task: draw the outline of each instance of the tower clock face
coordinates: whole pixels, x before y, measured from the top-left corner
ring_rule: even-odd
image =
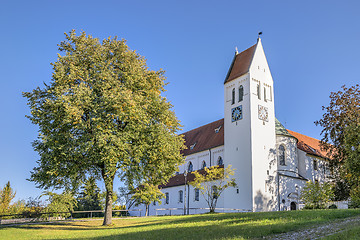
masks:
[[[268,108],[260,105],[258,105],[258,118],[261,120],[268,122],[269,120],[268,112]]]
[[[242,105],[239,106],[234,108],[232,108],[231,113],[232,122],[234,122],[242,119]]]

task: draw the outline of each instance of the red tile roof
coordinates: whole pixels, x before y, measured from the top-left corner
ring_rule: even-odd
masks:
[[[327,156],[327,152],[321,149],[320,142],[320,140],[313,138],[307,136],[290,130],[287,130],[288,132],[296,138],[298,139],[297,148],[309,154],[310,154],[324,158],[328,158]]]
[[[256,46],[258,44],[256,44],[242,52],[235,55],[234,58],[230,67],[224,83],[226,83],[248,72],[255,52]]]
[[[212,148],[219,146],[224,145],[224,119],[221,119],[214,122],[208,124],[189,131],[182,134],[185,140],[185,144],[187,148],[182,151],[182,154],[185,156]],[[218,130],[218,132],[215,131]]]
[[[164,185],[160,185],[159,188],[166,188],[171,187],[184,185],[185,183],[185,178],[184,174],[180,174],[175,176],[174,176],[169,179],[168,183]],[[187,176],[186,182],[188,183],[194,180],[195,176],[193,173],[188,173]],[[198,170],[199,173],[203,175],[205,174],[205,170]],[[220,165],[219,168],[224,168],[224,165]]]

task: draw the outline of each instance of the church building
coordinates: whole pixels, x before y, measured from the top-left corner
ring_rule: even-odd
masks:
[[[199,191],[187,183],[194,179],[193,171],[200,171],[206,167],[215,166],[226,167],[230,164],[235,171],[234,177],[237,184],[237,188],[229,188],[219,197],[216,208],[216,212],[297,210],[299,206],[300,193],[307,181],[323,182],[328,180],[330,173],[325,152],[321,150],[318,140],[287,129],[276,119],[275,114],[273,80],[260,38],[258,38],[257,43],[244,51],[235,54],[224,82],[224,118],[183,133],[187,149],[182,151],[186,162],[179,167],[179,171],[161,189],[165,196],[161,204],[155,203],[149,206],[149,215],[182,214],[194,214],[208,212],[208,205]],[[145,210],[145,206],[138,206],[132,208]]]

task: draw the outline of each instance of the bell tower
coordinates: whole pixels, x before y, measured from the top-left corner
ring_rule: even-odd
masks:
[[[234,177],[238,186],[236,189],[230,188],[225,191],[224,196],[224,207],[256,211],[266,211],[275,210],[276,203],[275,178],[276,174],[275,143],[276,145],[273,81],[261,42],[259,37],[257,43],[251,47],[240,53],[236,52],[224,83],[224,123],[225,127],[224,140],[224,162],[226,166],[231,165],[235,169],[235,173]]]

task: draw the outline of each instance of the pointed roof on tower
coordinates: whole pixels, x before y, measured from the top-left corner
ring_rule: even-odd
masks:
[[[256,44],[251,47],[239,53],[236,52],[231,65],[228,72],[224,83],[226,83],[248,72],[255,52],[257,44]]]

